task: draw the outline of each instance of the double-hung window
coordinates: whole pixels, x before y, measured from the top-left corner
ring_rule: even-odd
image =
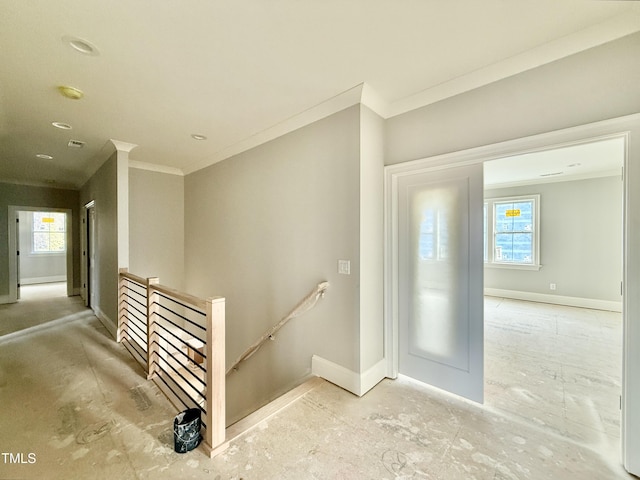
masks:
[[[485,200],[485,237],[484,241],[485,261],[489,266],[507,266],[536,269],[540,268],[539,257],[539,195],[528,195],[530,196],[494,198]]]
[[[58,253],[62,253],[66,251],[66,218],[65,213],[57,212],[33,212],[32,221],[32,253],[37,254]]]

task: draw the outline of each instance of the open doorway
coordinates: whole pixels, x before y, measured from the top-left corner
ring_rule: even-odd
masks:
[[[624,168],[622,179],[623,199],[622,203],[623,219],[621,248],[622,252],[622,275],[612,287],[618,292],[618,303],[622,305],[622,335],[621,394],[618,401],[621,425],[619,446],[610,458],[613,462],[621,459],[626,471],[636,475],[640,472],[640,463],[635,453],[640,442],[640,414],[636,406],[640,397],[640,385],[637,374],[638,364],[635,360],[640,342],[640,329],[636,328],[640,298],[632,293],[638,291],[637,258],[640,254],[634,246],[638,244],[638,230],[632,227],[638,222],[638,211],[636,207],[640,198],[636,194],[640,175],[632,166],[637,163],[640,153],[636,140],[640,134],[640,116],[633,115],[581,126],[436,156],[385,167],[386,226],[385,231],[385,357],[390,378],[403,373],[399,360],[399,307],[401,298],[398,287],[400,283],[398,230],[399,226],[399,180],[404,176],[416,174],[430,170],[447,169],[454,166],[483,164],[497,159],[611,139],[622,139],[624,146]],[[600,219],[595,214],[591,216],[589,236],[608,235],[612,233],[600,227]],[[482,202],[474,207],[474,215],[482,219]],[[610,444],[602,445],[600,441],[596,448],[604,450]],[[593,262],[591,258],[583,257],[583,263]],[[564,220],[568,222],[573,218],[565,216]],[[575,250],[580,253],[578,242]],[[580,270],[571,273],[581,275]],[[481,233],[483,222],[479,221]],[[482,241],[479,246],[482,256]],[[579,207],[585,211],[590,207]],[[474,348],[481,348],[474,342]],[[610,261],[618,262],[617,258]]]
[[[487,404],[552,432],[598,448],[617,452],[620,448],[620,408],[623,328],[621,280],[623,276],[623,192],[622,171],[625,145],[623,138],[613,138],[485,162],[485,399]]]
[[[66,256],[67,248],[66,237],[67,221],[65,212],[20,210],[18,214],[18,256],[17,277],[18,300],[26,300],[66,296],[67,288],[67,273]]]
[[[47,295],[47,291],[56,296],[63,290],[65,296],[73,296],[72,210],[44,207],[9,206],[9,302],[17,302],[24,297],[24,289],[32,285],[58,284],[56,288],[41,288],[40,296]]]
[[[84,309],[79,297],[73,297],[73,278],[72,210],[42,207],[9,206],[9,302],[0,306],[2,319],[0,327],[0,337],[74,318],[76,314]]]

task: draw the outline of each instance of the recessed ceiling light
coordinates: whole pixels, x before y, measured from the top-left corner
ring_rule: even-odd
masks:
[[[36,157],[40,159],[51,160],[53,159],[53,157],[49,155],[45,154],[36,154]]]
[[[62,39],[65,43],[67,43],[75,50],[80,53],[87,55],[95,56],[99,55],[98,49],[92,44],[88,41],[83,39],[71,36],[63,36]]]
[[[206,136],[199,134],[192,134],[191,137],[196,140],[206,140],[207,138]]]
[[[52,122],[52,125],[57,128],[65,130],[69,130],[72,129],[72,126],[68,124],[61,122]]]
[[[62,95],[69,99],[76,100],[83,98],[84,94],[82,91],[74,87],[68,86],[59,86],[58,89]]]

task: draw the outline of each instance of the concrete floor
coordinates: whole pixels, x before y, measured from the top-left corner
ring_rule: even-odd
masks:
[[[77,316],[86,314],[86,309],[82,300],[79,296],[67,298],[65,282],[54,283],[23,286],[21,290],[21,299],[18,303],[6,304],[0,304],[0,337],[5,337],[10,334],[46,324],[50,326],[56,323],[60,323],[77,318]]]
[[[477,406],[405,379],[385,380],[360,399],[326,382],[257,428],[234,442],[225,453],[212,460],[198,450],[182,455],[173,452],[172,419],[176,412],[123,348],[115,343],[98,321],[88,313],[0,339],[0,439],[3,456],[0,460],[0,479],[305,479],[563,479],[628,479],[618,461],[615,414],[608,410],[609,387],[619,388],[619,373],[601,337],[577,341],[585,329],[568,330],[558,310],[543,312],[548,330],[526,320],[524,303],[497,300],[486,307],[494,317],[487,317],[487,406]],[[616,318],[603,318],[593,312],[574,309],[579,316],[567,321],[589,322],[601,333],[615,329]],[[558,347],[563,335],[587,347],[587,358],[563,360]],[[595,370],[604,364],[615,376],[605,380]],[[591,414],[583,416],[582,403]],[[0,309],[0,323],[4,322],[4,311]]]

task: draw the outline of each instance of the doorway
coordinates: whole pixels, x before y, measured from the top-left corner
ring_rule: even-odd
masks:
[[[621,173],[624,162],[624,138],[614,138],[484,162],[486,219],[485,283],[485,356],[486,367],[485,386],[487,404],[547,430],[602,449],[607,445],[614,451],[619,446],[622,342],[622,302],[620,285],[622,277],[623,189]],[[527,210],[525,200],[535,198],[539,204],[536,210]],[[504,208],[509,208],[510,218],[503,215]]]
[[[21,286],[37,284],[65,283],[64,290],[69,297],[74,296],[73,281],[73,219],[71,210],[47,207],[9,206],[9,303],[19,301],[21,294]]]
[[[608,139],[622,138],[625,146],[623,221],[623,260],[622,291],[627,292],[636,287],[636,253],[630,246],[632,242],[637,242],[636,233],[630,227],[637,215],[629,207],[637,204],[634,191],[628,187],[640,181],[640,176],[628,166],[640,158],[640,151],[630,139],[640,137],[640,116],[636,115],[530,137],[385,167],[386,222],[385,273],[385,354],[388,376],[393,377],[404,372],[399,364],[399,306],[400,302],[398,256],[399,243],[398,218],[398,182],[402,176],[423,173],[427,170],[447,169],[458,166],[479,164],[501,158]],[[622,461],[629,473],[640,474],[640,466],[633,455],[636,446],[640,445],[640,417],[632,407],[640,398],[640,387],[635,380],[637,365],[634,361],[637,347],[640,343],[640,333],[635,326],[635,319],[640,309],[640,302],[628,295],[622,297],[623,325],[623,359],[622,364],[621,427]]]

